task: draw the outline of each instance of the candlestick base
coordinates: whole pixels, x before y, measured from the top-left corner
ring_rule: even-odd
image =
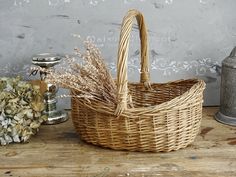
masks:
[[[48,116],[48,120],[42,123],[45,125],[49,125],[58,124],[64,122],[68,120],[68,113],[67,113],[64,111],[54,111],[50,112],[44,112],[44,114]]]

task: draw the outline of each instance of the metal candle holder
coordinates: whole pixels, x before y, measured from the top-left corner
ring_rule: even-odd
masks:
[[[45,107],[45,111],[43,113],[48,116],[48,120],[43,124],[56,124],[61,123],[69,119],[67,113],[61,110],[57,110],[57,106],[56,105],[57,103],[56,94],[58,90],[58,87],[55,85],[49,83],[48,82],[46,91],[44,94]],[[61,56],[49,54],[50,53],[45,53],[43,54],[39,54],[33,57],[32,62],[32,64],[39,66],[42,68],[49,69],[53,69],[55,65],[59,64],[61,61]],[[40,71],[40,77],[42,81],[46,79],[47,77],[47,73],[45,72]]]

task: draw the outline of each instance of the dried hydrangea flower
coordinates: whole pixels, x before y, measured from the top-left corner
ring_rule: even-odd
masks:
[[[28,140],[31,135],[35,134],[38,130],[42,122],[48,118],[44,115],[41,114],[44,109],[44,103],[38,86],[34,86],[27,82],[21,81],[20,77],[13,78],[9,78],[3,77],[5,78],[0,78],[0,144],[5,145],[14,142],[24,142]]]

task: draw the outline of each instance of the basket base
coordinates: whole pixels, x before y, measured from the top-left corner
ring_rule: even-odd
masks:
[[[217,112],[215,115],[215,120],[217,120],[219,122],[227,125],[236,126],[236,117],[232,117],[228,116],[225,115],[220,112]]]

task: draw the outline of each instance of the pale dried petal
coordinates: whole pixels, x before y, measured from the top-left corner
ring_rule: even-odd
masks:
[[[45,119],[45,117],[41,116],[42,112],[44,108],[44,103],[42,97],[40,93],[39,87],[30,85],[29,83],[21,81],[19,77],[15,78],[0,78],[0,144],[5,145],[10,143],[15,142],[27,141],[31,135],[35,134],[38,130],[38,129],[41,124]]]

